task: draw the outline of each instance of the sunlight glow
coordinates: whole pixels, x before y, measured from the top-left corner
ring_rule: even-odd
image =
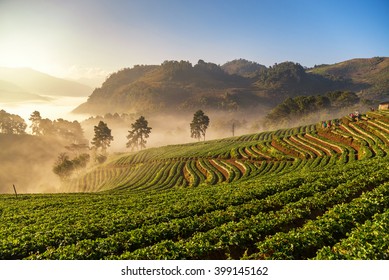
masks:
[[[23,67],[32,68],[36,70],[48,73],[52,73],[54,75],[59,74],[62,72],[60,67],[56,64],[52,54],[52,47],[48,45],[37,40],[33,40],[19,37],[20,38],[12,38],[14,39],[5,41],[0,47],[0,52],[6,54],[6,55],[2,57],[0,61],[0,65],[7,67]]]

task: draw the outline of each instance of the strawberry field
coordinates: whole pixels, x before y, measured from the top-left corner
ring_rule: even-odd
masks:
[[[326,128],[315,125],[205,142],[148,149],[137,153],[116,156],[102,166],[94,168],[69,184],[68,188],[79,193],[40,195],[0,196],[0,259],[389,259],[389,144],[389,115],[382,112],[373,112],[355,122],[346,118],[337,126]]]

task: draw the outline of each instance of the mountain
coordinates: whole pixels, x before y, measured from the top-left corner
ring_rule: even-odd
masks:
[[[28,68],[10,68],[0,67],[0,80],[8,82],[13,84],[24,91],[33,94],[55,96],[85,96],[89,95],[93,90],[89,87],[84,85],[77,82],[70,81],[63,79],[54,77]]]
[[[195,65],[185,61],[166,61],[160,65],[139,65],[132,68],[123,69],[109,76],[100,88],[95,89],[87,102],[76,108],[74,112],[100,114],[120,112],[153,113],[176,112],[188,112],[199,108],[224,112],[251,110],[255,112],[269,110],[286,99],[301,96],[324,94],[331,91],[353,91],[365,98],[372,97],[378,100],[384,100],[389,90],[389,73],[388,68],[389,58],[375,58],[371,59],[353,60],[333,65],[319,66],[308,70],[296,62],[285,62],[269,67],[245,60],[236,60],[221,66],[201,60]]]
[[[0,80],[0,102],[13,102],[38,100],[39,101],[47,100],[49,99],[38,95],[27,92],[23,89],[12,83],[5,81]]]
[[[132,68],[123,69],[113,74],[103,83],[102,87],[94,90],[88,101],[77,108],[74,112],[81,113],[86,112],[103,114],[109,112],[161,112],[178,111],[186,111],[190,109],[199,107],[226,110],[232,109],[236,106],[235,99],[242,103],[246,102],[245,107],[250,103],[238,95],[252,96],[248,99],[251,103],[257,97],[249,89],[252,80],[236,75],[231,75],[227,73],[217,65],[200,60],[195,66],[186,61],[166,61],[159,66],[155,65],[139,65]]]

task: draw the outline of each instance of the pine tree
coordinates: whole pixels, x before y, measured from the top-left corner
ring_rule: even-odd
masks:
[[[109,147],[111,142],[114,138],[111,134],[111,129],[108,128],[107,124],[102,121],[100,121],[98,125],[99,126],[94,126],[95,137],[93,139],[91,143],[97,149],[101,148],[101,150],[105,153],[107,148]]]
[[[31,125],[30,127],[32,130],[32,134],[35,135],[39,136],[42,135],[41,126],[40,128],[42,119],[40,114],[38,111],[34,111],[30,116],[29,120],[31,121]]]

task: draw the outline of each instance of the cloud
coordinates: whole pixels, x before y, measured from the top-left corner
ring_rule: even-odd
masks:
[[[110,74],[110,72],[99,67],[85,67],[78,65],[73,65],[68,69],[67,74],[67,76],[74,79],[86,78],[89,79],[102,78],[100,77],[106,78],[106,76]]]
[[[99,67],[88,67],[77,65],[71,65],[64,74],[63,77],[67,79],[75,80],[92,87],[99,87],[104,82],[111,72],[106,70]]]

